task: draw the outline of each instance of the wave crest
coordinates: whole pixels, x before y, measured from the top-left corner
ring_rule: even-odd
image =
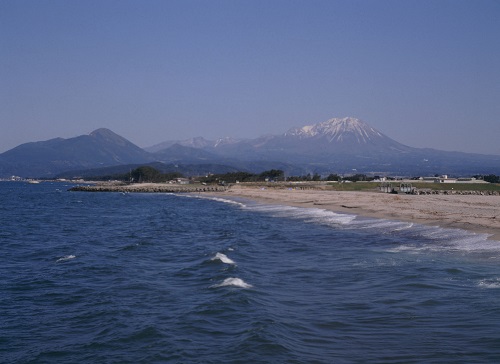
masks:
[[[65,256],[64,256],[56,260],[56,262],[61,262],[70,260],[76,258],[76,256],[74,255],[67,255]]]
[[[226,255],[222,253],[219,252],[210,260],[214,261],[218,260],[222,262],[222,263],[234,265],[236,263]]]
[[[249,284],[242,280],[243,279],[231,277],[224,280],[222,283],[212,286],[214,288],[220,287],[231,286],[248,289],[248,288],[252,288],[253,286]]]

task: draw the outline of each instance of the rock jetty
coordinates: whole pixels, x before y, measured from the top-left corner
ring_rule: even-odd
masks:
[[[69,189],[69,191],[98,192],[111,192],[134,193],[185,193],[208,192],[223,192],[227,191],[227,186],[207,185],[178,185],[170,184],[148,183],[144,183],[142,184],[119,185],[113,184],[83,185],[76,186]]]

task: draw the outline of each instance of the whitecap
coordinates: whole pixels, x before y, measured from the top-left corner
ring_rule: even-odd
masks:
[[[218,252],[211,260],[213,261],[218,260],[222,262],[222,263],[229,264],[235,264],[235,262],[224,254]]]
[[[76,258],[76,256],[74,255],[68,255],[64,256],[56,260],[58,261],[55,262],[61,262],[69,260]]]
[[[231,286],[243,288],[247,289],[252,287],[253,286],[249,284],[242,280],[243,279],[231,277],[224,280],[222,283],[211,286],[214,288],[220,287]]]

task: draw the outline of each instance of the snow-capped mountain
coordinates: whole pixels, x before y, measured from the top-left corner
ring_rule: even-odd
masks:
[[[411,148],[395,141],[363,121],[353,117],[345,117],[343,118],[333,118],[326,121],[297,128],[292,128],[280,137],[280,144],[284,146],[294,144],[302,153],[309,154],[314,154],[321,150],[322,155],[354,153],[356,154],[371,153],[380,154],[396,152],[408,152]]]
[[[323,160],[333,155],[346,154],[368,154],[391,153],[395,151],[407,151],[412,148],[403,145],[393,140],[361,120],[351,117],[333,118],[326,121],[297,128],[293,128],[281,135],[267,135],[259,138],[230,143],[218,144],[212,151],[221,155],[230,156],[237,155],[241,158],[250,159],[277,159],[290,161],[305,160],[311,160],[311,155],[316,160]]]
[[[500,156],[482,156],[463,153],[446,152],[429,149],[414,148],[400,143],[392,139],[363,121],[353,117],[335,118],[314,124],[291,129],[280,135],[268,135],[253,139],[237,140],[227,138],[221,139],[210,146],[202,148],[213,156],[229,159],[237,159],[243,162],[258,161],[274,162],[278,161],[295,165],[312,166],[318,170],[332,170],[343,173],[354,170],[361,171],[390,171],[403,174],[414,173],[440,173],[469,170],[479,173],[484,170],[497,171],[500,165]]]
[[[372,140],[384,138],[384,135],[364,122],[356,118],[350,117],[346,117],[344,118],[333,118],[326,121],[311,125],[304,126],[300,128],[293,128],[286,132],[284,136],[303,138],[325,137],[330,142],[342,142],[350,140],[354,140],[360,143],[366,143]]]
[[[345,147],[350,144],[371,144],[392,143],[389,138],[363,121],[353,117],[346,117],[342,118],[333,118],[323,122],[291,129],[281,135],[267,135],[254,139],[237,139],[229,137],[220,138],[214,141],[199,137],[183,140],[175,140],[167,141],[144,149],[148,151],[155,153],[172,146],[176,144],[187,147],[210,150],[216,148],[220,150],[238,148],[245,144],[247,150],[250,147],[258,149],[278,143],[281,144],[286,141],[297,143],[299,139],[305,142],[311,139],[325,141],[332,144],[339,143]]]

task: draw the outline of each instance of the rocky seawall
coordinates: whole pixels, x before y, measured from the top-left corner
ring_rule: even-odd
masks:
[[[112,192],[133,193],[131,192],[140,193],[185,193],[208,192],[223,192],[227,191],[227,187],[223,186],[185,185],[154,184],[153,184],[134,184],[130,185],[90,185],[76,186],[69,189],[69,191],[98,192]]]

